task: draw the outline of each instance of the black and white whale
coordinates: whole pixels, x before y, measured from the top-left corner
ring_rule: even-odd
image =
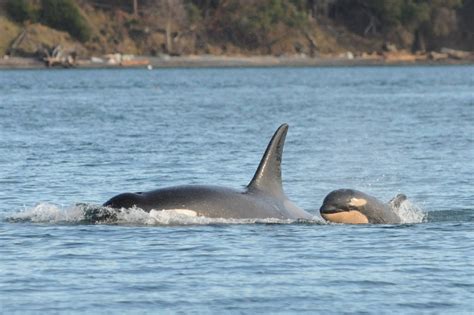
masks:
[[[407,198],[405,194],[399,194],[386,204],[375,198],[357,190],[349,189],[340,189],[331,192],[326,196],[320,209],[320,213],[323,218],[328,221],[337,223],[360,224],[374,223],[375,224],[395,224],[402,222],[396,211]]]
[[[254,176],[245,189],[240,190],[216,186],[191,185],[168,187],[146,192],[124,193],[115,196],[102,205],[111,209],[128,209],[134,207],[142,209],[148,212],[152,210],[161,211],[171,211],[190,216],[203,216],[211,218],[235,218],[239,219],[254,218],[301,219],[312,219],[314,216],[298,207],[290,201],[283,191],[281,173],[281,165],[284,143],[288,129],[288,124],[283,124],[276,131],[269,144]],[[96,221],[106,219],[114,213],[110,212],[97,212],[93,215],[89,214],[89,219]]]

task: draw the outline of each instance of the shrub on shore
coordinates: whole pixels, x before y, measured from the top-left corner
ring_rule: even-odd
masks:
[[[14,21],[21,23],[27,21],[27,20],[34,21],[37,19],[37,12],[30,1],[26,0],[8,0],[5,7],[8,14]]]
[[[69,32],[72,36],[83,42],[87,41],[91,36],[91,30],[86,20],[85,20],[76,4],[71,0],[42,0],[41,5],[42,3],[41,18],[42,22],[51,27]]]
[[[65,31],[75,38],[83,42],[89,40],[91,36],[91,29],[86,20],[82,15],[79,8],[73,0],[41,0],[40,4],[29,0],[7,0],[5,7],[6,11],[9,17],[18,23],[22,23],[26,21],[37,22],[44,24],[56,29]]]

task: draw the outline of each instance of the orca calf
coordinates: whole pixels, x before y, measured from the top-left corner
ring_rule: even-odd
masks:
[[[152,210],[161,211],[172,211],[183,215],[194,216],[203,216],[211,218],[234,218],[238,219],[253,218],[302,219],[312,219],[314,216],[298,207],[290,201],[283,191],[281,173],[281,163],[284,144],[288,128],[288,124],[283,124],[277,130],[270,141],[256,172],[252,179],[245,189],[240,190],[217,186],[191,185],[168,187],[146,192],[128,193],[123,193],[113,197],[102,205],[111,209],[128,209],[134,207],[140,208],[148,212]],[[114,214],[110,211],[100,212],[89,214],[88,220],[97,221],[113,218]]]
[[[386,204],[369,195],[359,191],[351,189],[340,189],[331,192],[326,196],[320,209],[320,213],[323,218],[328,221],[337,223],[360,224],[374,223],[379,224],[395,224],[402,222],[396,211],[407,198],[405,194],[399,194]]]

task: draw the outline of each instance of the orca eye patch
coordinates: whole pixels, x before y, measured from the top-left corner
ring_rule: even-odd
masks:
[[[367,204],[367,200],[362,198],[358,198],[352,197],[354,198],[351,198],[349,203],[348,204],[349,206],[354,207],[356,209],[363,206]]]

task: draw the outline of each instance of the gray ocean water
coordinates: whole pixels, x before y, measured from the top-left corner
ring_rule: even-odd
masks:
[[[230,69],[84,70],[42,70],[0,71],[0,313],[268,313],[473,314],[474,308],[474,66],[447,66],[435,67],[276,68]],[[179,184],[216,184],[240,189],[249,182],[275,129],[284,121],[290,125],[283,160],[284,189],[292,201],[315,215],[315,222],[212,220],[146,214],[138,209],[120,219],[118,224],[91,225],[83,222],[83,210],[77,203],[98,205],[119,192],[142,191]],[[386,201],[402,191],[410,198],[403,212],[404,225],[357,225],[323,224],[317,212],[326,193],[339,188],[356,188]]]

